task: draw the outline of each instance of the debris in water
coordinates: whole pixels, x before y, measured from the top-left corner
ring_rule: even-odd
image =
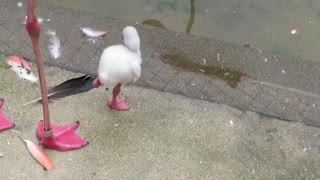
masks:
[[[308,151],[309,150],[311,150],[311,147],[307,148],[304,148],[303,151],[304,153]]]
[[[265,62],[268,62],[267,58],[265,58]]]
[[[22,7],[23,3],[22,2],[18,2],[17,5],[18,7]]]
[[[114,127],[118,127],[120,125],[118,124],[114,124]]]
[[[249,48],[250,47],[250,43],[248,42],[247,41],[244,45],[244,47]]]
[[[298,30],[296,29],[292,29],[291,32],[292,35],[294,35],[298,33]]]
[[[202,59],[204,64],[206,64],[206,59],[204,59],[206,58]]]
[[[3,157],[4,155],[4,153],[2,152],[0,152],[0,157]]]
[[[220,54],[218,52],[217,57],[218,61],[220,61]]]
[[[203,69],[199,69],[201,72],[205,72]]]
[[[232,127],[234,123],[232,122],[234,121],[229,121],[230,125],[230,127]]]
[[[282,73],[285,73],[285,70],[282,70]]]

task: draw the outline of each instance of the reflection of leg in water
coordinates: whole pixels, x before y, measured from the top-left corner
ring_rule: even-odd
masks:
[[[175,12],[176,12],[177,5],[175,0],[170,1],[172,2],[160,2],[158,6],[159,11],[162,12],[166,10],[171,10]]]
[[[158,7],[158,11],[162,12],[167,10],[171,10],[175,12],[176,12],[177,4],[176,0],[147,0],[147,4],[152,6],[154,7]]]
[[[195,5],[194,0],[190,0],[190,16],[186,29],[186,33],[190,33],[193,25],[194,24],[195,14]]]
[[[177,8],[177,4],[176,0],[147,0],[147,4],[154,6],[157,4],[158,4],[158,10],[161,12],[168,10],[172,10],[172,11],[176,12]],[[195,17],[195,0],[190,0],[190,7],[189,20],[186,29],[186,33],[190,33],[192,29],[194,23]],[[148,19],[143,21],[143,24],[146,24],[152,26],[161,28],[165,28],[163,24],[158,20],[154,19]],[[159,1],[161,2],[158,2]]]

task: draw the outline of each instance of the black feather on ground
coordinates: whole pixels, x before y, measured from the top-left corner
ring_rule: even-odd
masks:
[[[89,75],[83,75],[83,76],[76,78],[70,79],[56,86],[49,89],[48,90],[48,99],[50,100],[59,99],[61,98],[86,92],[92,89],[93,88],[92,83],[94,80],[96,78]],[[23,105],[27,105],[30,104],[34,102],[41,102],[42,98],[38,98],[38,99],[31,101]]]

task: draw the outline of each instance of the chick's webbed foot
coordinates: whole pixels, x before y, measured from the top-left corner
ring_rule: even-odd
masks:
[[[107,99],[107,104],[110,108],[120,111],[125,111],[129,110],[129,106],[127,105],[125,101],[126,101],[126,98],[123,98],[114,100],[112,96]]]

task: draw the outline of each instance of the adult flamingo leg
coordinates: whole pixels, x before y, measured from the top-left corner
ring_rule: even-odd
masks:
[[[41,120],[38,125],[38,129],[37,130],[36,135],[39,140],[41,144],[48,148],[57,150],[61,151],[65,151],[78,149],[83,147],[89,144],[89,142],[83,139],[77,135],[75,131],[79,126],[79,121],[77,121],[69,125],[65,126],[51,125],[51,130],[47,132],[43,131],[44,127],[44,122],[45,121]]]
[[[4,99],[2,98],[0,98],[0,132],[6,130],[13,128],[15,125],[6,118],[3,113],[2,110],[1,110],[4,103]]]
[[[40,30],[40,26],[37,21],[36,12],[36,0],[28,0],[27,9],[27,19],[26,28],[31,39],[36,61],[39,76],[41,92],[43,109],[43,113],[44,119],[40,121],[37,128],[36,135],[42,145],[46,146],[45,147],[61,151],[64,151],[78,149],[88,145],[88,142],[77,135],[75,131],[79,125],[79,122],[75,122],[68,126],[59,126],[50,124],[50,120],[47,94],[46,83],[44,68],[39,45]]]

